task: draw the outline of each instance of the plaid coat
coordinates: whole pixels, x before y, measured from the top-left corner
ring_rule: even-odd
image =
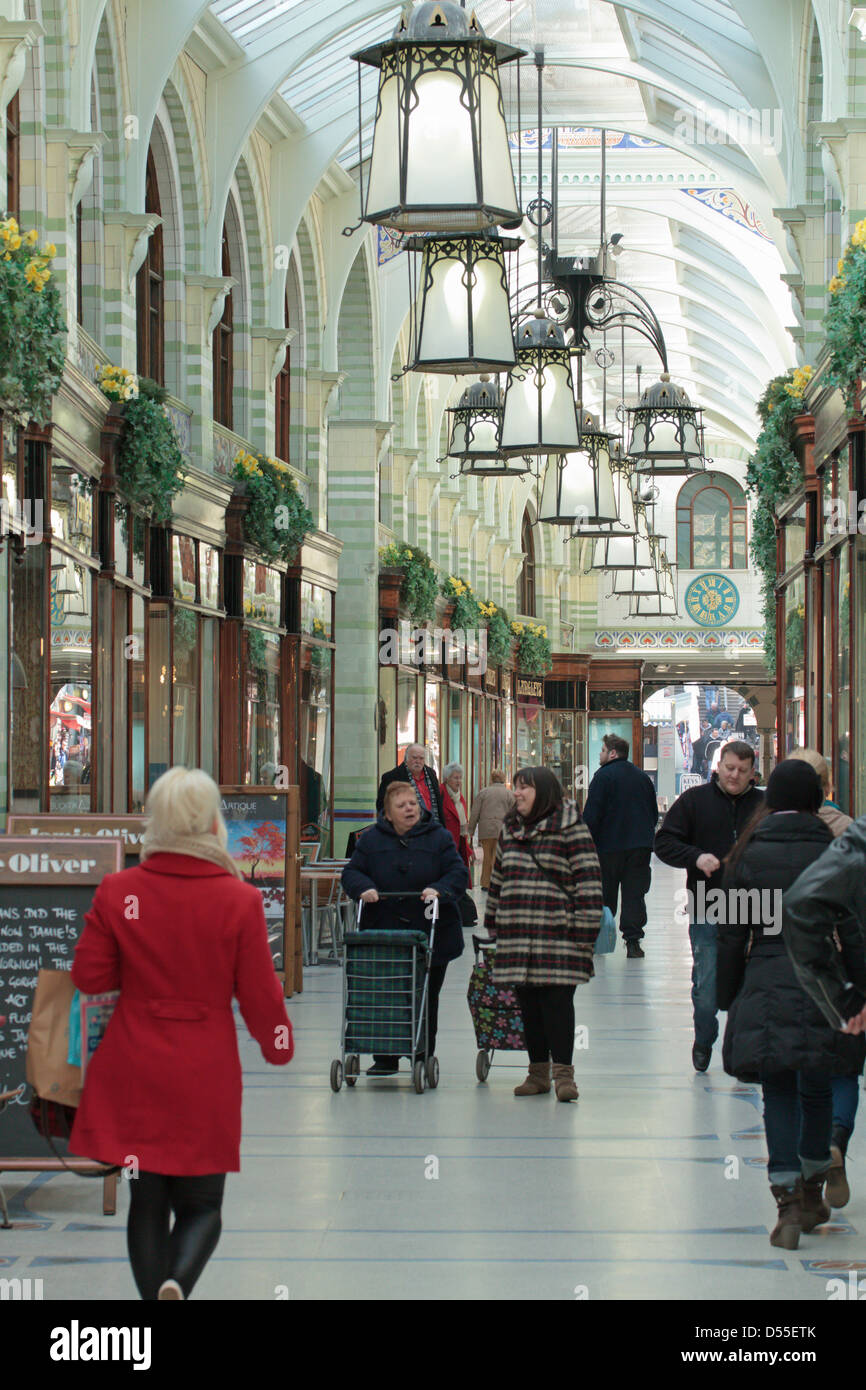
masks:
[[[485,929],[497,939],[493,979],[497,985],[575,985],[593,976],[593,948],[600,926],[603,902],[599,861],[590,835],[573,803],[566,801],[549,816],[527,829],[520,821],[505,824],[499,838],[486,906]],[[535,863],[525,845],[529,842],[541,866],[566,887],[578,906],[572,907],[564,893],[552,883]]]

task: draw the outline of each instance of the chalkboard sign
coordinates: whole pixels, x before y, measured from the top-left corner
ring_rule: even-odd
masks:
[[[228,834],[228,850],[246,882],[254,884],[261,891],[270,947],[276,970],[288,978],[293,968],[293,950],[288,944],[290,929],[287,884],[299,845],[290,846],[288,789],[257,787],[221,787],[221,807]]]
[[[97,887],[103,877],[122,868],[121,842],[117,839],[76,837],[52,838],[50,844],[27,838],[0,835],[0,1092],[14,1090],[25,1082],[27,1042],[34,993],[40,968],[71,969],[76,944]],[[37,1134],[28,1112],[32,1092],[26,1084],[23,1092],[0,1116],[0,1155],[10,1158],[38,1155],[45,1147],[45,1141]]]
[[[86,813],[65,815],[45,814],[24,815],[12,813],[8,816],[7,833],[11,836],[83,836],[101,838],[117,838],[122,843],[125,867],[137,866],[146,821],[144,815],[105,815]]]

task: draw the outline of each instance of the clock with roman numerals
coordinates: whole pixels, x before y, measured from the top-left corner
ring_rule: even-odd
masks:
[[[739,593],[732,581],[722,574],[714,573],[707,573],[696,578],[689,584],[685,594],[685,608],[690,617],[700,626],[711,628],[723,626],[733,618],[739,608]]]

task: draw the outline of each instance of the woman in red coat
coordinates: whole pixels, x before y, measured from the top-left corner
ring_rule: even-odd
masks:
[[[442,796],[445,827],[450,831],[459,855],[470,872],[470,886],[472,857],[470,843],[467,832],[468,812],[467,804],[462,794],[463,767],[458,763],[453,761],[444,768],[442,787]]]
[[[151,788],[146,807],[148,817],[140,865],[106,877],[98,888],[75,954],[72,981],[85,994],[118,989],[121,996],[89,1067],[70,1142],[71,1151],[114,1165],[135,1165],[130,1188],[128,1247],[134,1277],[143,1300],[187,1298],[217,1243],[221,1228],[221,1206],[226,1173],[239,1171],[242,1079],[232,998],[237,996],[243,1018],[267,1061],[283,1066],[293,1058],[292,1032],[271,957],[260,892],[244,882],[229,855],[218,787],[206,773],[177,767],[166,772]]]

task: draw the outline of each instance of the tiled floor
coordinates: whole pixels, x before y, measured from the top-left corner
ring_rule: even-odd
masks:
[[[501,1298],[629,1300],[827,1299],[826,1281],[857,1262],[866,1270],[866,1244],[857,1233],[866,1200],[859,1136],[851,1143],[853,1199],[834,1225],[804,1238],[797,1253],[772,1250],[767,1239],[774,1212],[766,1179],[759,1092],[724,1075],[716,1050],[709,1072],[700,1077],[691,1070],[688,933],[672,921],[673,893],[683,876],[655,863],[645,961],[626,961],[622,947],[599,963],[596,979],[576,993],[576,1017],[589,1045],[575,1056],[580,1102],[566,1106],[549,1097],[514,1099],[511,1088],[524,1074],[519,1055],[504,1055],[483,1086],[474,1079],[475,1040],[465,998],[472,950],[450,967],[442,997],[440,1089],[417,1096],[407,1081],[366,1081],[333,1095],[327,1076],[339,1040],[340,976],[327,964],[308,972],[304,994],[289,1003],[297,1041],[296,1059],[287,1070],[269,1069],[244,1032],[245,1093],[242,1174],[229,1177],[222,1240],[195,1293],[201,1299]],[[136,1297],[125,1254],[125,1192],[117,1218],[100,1215],[100,1184],[64,1176],[4,1180],[15,1229],[0,1232],[0,1274],[43,1279],[45,1299]]]

